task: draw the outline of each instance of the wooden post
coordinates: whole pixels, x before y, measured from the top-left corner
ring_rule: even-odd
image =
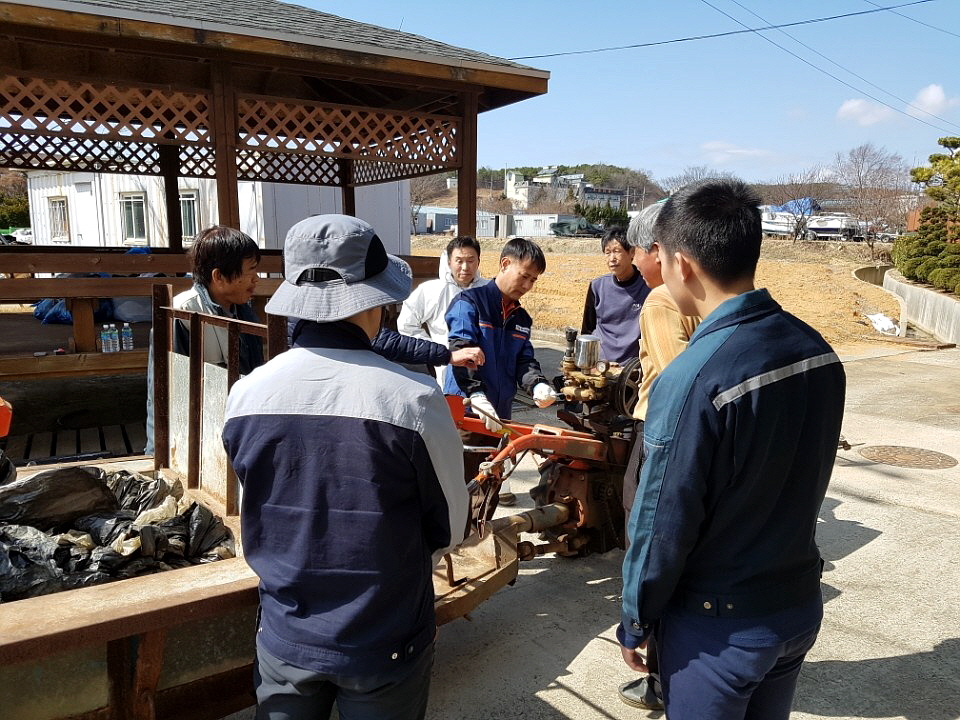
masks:
[[[162,144],[158,146],[160,168],[163,176],[166,212],[168,247],[173,250],[182,250],[182,220],[178,181],[179,177],[179,146]]]
[[[355,188],[353,184],[353,160],[347,159],[342,159],[338,161],[341,169],[339,173],[342,197],[342,211],[344,215],[356,216],[356,209]]]
[[[99,298],[76,298],[66,300],[73,319],[73,331],[74,351],[78,353],[97,352],[97,334],[94,319],[94,304],[99,302]]]
[[[219,224],[239,229],[240,225],[237,166],[238,111],[235,90],[232,84],[229,65],[222,62],[214,62],[212,69],[213,86],[212,109],[212,117],[214,132]]]
[[[477,167],[477,130],[478,96],[472,92],[464,95],[462,124],[459,145],[461,163],[458,173],[458,235],[476,236],[476,189]]]

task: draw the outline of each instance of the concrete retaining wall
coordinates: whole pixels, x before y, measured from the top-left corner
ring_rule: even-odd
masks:
[[[853,275],[858,279],[878,286],[883,286],[883,280],[886,273],[894,267],[891,265],[871,265],[858,268],[853,271]]]
[[[932,288],[920,286],[909,282],[897,270],[888,270],[883,277],[883,288],[903,298],[901,323],[908,322],[944,342],[960,343],[960,299]]]

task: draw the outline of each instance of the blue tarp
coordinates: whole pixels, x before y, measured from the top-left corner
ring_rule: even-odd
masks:
[[[777,206],[772,206],[771,210],[775,212],[785,212],[795,216],[809,216],[821,212],[821,208],[818,202],[812,198],[807,197],[789,201],[790,202]]]

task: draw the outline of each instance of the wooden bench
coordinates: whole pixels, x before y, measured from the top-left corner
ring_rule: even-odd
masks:
[[[73,333],[63,355],[46,354],[38,357],[28,354],[6,355],[0,346],[0,380],[19,380],[43,377],[125,374],[146,372],[147,346],[130,351],[111,353],[100,352],[94,313],[100,298],[125,297],[152,297],[154,284],[170,284],[178,292],[190,288],[192,279],[182,276],[190,270],[187,255],[158,249],[150,254],[128,254],[125,249],[97,248],[84,249],[0,247],[0,273],[33,275],[43,273],[106,273],[129,277],[89,278],[53,278],[13,277],[0,279],[0,303],[31,303],[43,298],[64,298],[73,317]],[[260,316],[264,318],[263,307],[282,280],[282,256],[278,250],[264,250],[259,269],[268,276],[262,277],[255,292],[254,305]],[[437,258],[403,256],[411,265],[417,283],[437,276]],[[163,273],[167,277],[138,277],[145,273]]]

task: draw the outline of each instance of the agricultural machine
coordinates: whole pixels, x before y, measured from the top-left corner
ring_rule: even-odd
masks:
[[[487,430],[482,418],[465,414],[469,402],[457,397],[447,398],[458,429],[491,437],[492,445],[480,451],[489,455],[470,484],[474,532],[438,566],[435,576],[438,622],[443,623],[468,612],[502,586],[516,580],[519,562],[550,553],[572,557],[624,547],[624,512],[622,504],[622,483],[633,440],[633,422],[629,415],[638,397],[640,372],[638,360],[621,365],[600,359],[598,338],[566,330],[567,347],[560,366],[561,374],[553,381],[564,404],[557,417],[570,427],[562,428],[539,424],[506,423],[502,435]],[[541,482],[530,492],[536,502],[535,509],[509,516],[493,518],[500,487],[527,454],[537,457]],[[539,541],[520,539],[523,533],[538,533]]]

